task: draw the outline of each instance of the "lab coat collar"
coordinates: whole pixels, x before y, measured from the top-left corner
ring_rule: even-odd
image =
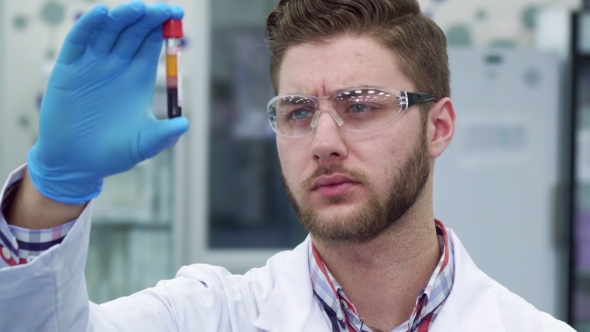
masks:
[[[310,237],[308,236],[304,242],[299,245],[290,253],[282,264],[276,283],[267,303],[254,323],[254,326],[260,329],[270,331],[303,331],[314,309],[317,304],[314,298],[313,293],[308,265],[308,252]]]
[[[430,328],[430,332],[446,332],[450,330],[461,332],[501,332],[505,331],[498,303],[499,285],[477,268],[460,241],[451,229],[446,229],[453,246],[455,263],[455,277],[453,288],[435,321]],[[277,278],[277,281],[267,303],[254,323],[255,327],[268,331],[302,331],[309,327],[313,327],[312,331],[329,330],[313,295],[308,265],[308,252],[310,236],[292,251],[284,261]],[[319,328],[320,323],[324,328]]]
[[[446,229],[453,245],[455,262],[455,278],[452,291],[429,331],[434,332],[447,332],[451,326],[453,331],[466,332],[476,331],[481,332],[501,332],[505,330],[498,302],[499,285],[477,267],[458,238],[451,229]]]

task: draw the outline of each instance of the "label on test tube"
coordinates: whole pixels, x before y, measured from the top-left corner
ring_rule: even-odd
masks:
[[[177,73],[178,97],[178,104],[181,108],[183,104],[183,94],[182,79],[181,66],[180,68],[181,61],[181,57],[182,51],[181,53],[181,48],[179,45],[177,53]]]

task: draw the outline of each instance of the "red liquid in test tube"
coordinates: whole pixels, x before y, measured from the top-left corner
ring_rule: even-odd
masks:
[[[169,20],[164,23],[163,30],[163,37],[165,38],[166,70],[167,105],[168,117],[171,118],[182,116],[182,80],[180,68],[181,44],[181,40],[183,36],[182,24],[182,20]]]

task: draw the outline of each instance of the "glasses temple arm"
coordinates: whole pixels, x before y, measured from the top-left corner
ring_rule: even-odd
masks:
[[[406,92],[407,96],[408,104],[408,108],[414,105],[426,102],[433,101],[438,101],[438,98],[430,94],[424,93],[420,93]]]

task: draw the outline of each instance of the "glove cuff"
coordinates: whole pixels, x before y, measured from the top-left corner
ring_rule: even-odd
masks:
[[[83,173],[78,173],[65,169],[45,167],[34,157],[34,148],[29,151],[27,158],[27,171],[35,188],[46,197],[65,204],[84,204],[99,195],[102,189],[103,182],[104,178],[85,177]]]

